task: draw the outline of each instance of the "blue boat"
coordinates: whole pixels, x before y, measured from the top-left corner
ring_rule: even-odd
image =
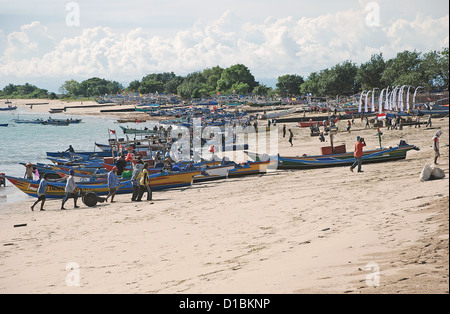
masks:
[[[17,108],[17,106],[10,106],[10,105],[7,107],[0,107],[0,110],[3,111],[12,110],[16,110]]]

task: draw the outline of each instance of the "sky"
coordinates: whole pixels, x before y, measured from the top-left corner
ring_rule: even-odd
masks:
[[[381,0],[377,1],[355,0],[257,0],[231,0],[221,1],[199,0],[126,0],[81,0],[75,1],[53,0],[0,0],[0,89],[9,84],[32,84],[56,93],[65,81],[74,79],[80,82],[91,77],[98,77],[120,82],[126,87],[132,81],[151,73],[173,72],[182,76],[216,66],[224,68],[240,63],[246,65],[259,83],[274,87],[279,75],[298,74],[306,79],[310,74],[349,60],[359,65],[368,61],[372,55],[382,53],[386,61],[404,50],[426,52],[442,49],[449,46],[449,3],[445,0]]]

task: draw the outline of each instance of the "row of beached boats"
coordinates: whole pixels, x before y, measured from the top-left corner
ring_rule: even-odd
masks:
[[[151,164],[149,168],[150,178],[150,185],[153,191],[159,191],[174,188],[188,187],[195,183],[250,175],[265,174],[269,169],[276,170],[296,169],[303,170],[330,167],[341,167],[351,165],[355,160],[352,152],[345,152],[345,146],[322,148],[322,154],[314,156],[298,156],[294,157],[272,156],[245,151],[252,160],[241,164],[230,161],[204,161],[199,163],[183,162],[174,164],[169,171],[164,163],[155,163],[150,160],[145,161]],[[78,187],[84,192],[91,192],[97,195],[106,195],[109,191],[106,179],[107,174],[114,166],[109,158],[109,163],[104,159],[75,155],[70,159],[57,159],[48,157],[55,164],[34,164],[33,167],[37,169],[40,175],[50,174],[53,178],[47,193],[48,198],[60,198],[64,196],[65,179],[68,175],[70,170],[74,170]],[[364,163],[373,163],[393,161],[405,159],[408,151],[419,149],[401,140],[398,146],[364,151],[362,159]],[[39,181],[26,179],[3,175],[7,179],[20,190],[29,196],[36,197]],[[130,180],[131,171],[130,162],[122,175],[121,184],[118,190],[119,194],[132,193],[133,188]]]
[[[179,188],[191,186],[195,182],[201,182],[241,176],[266,173],[270,161],[247,162],[242,164],[237,164],[233,162],[211,161],[210,162],[194,163],[182,163],[173,165],[171,170],[166,170],[163,164],[157,164],[153,167],[149,168],[150,185],[153,191],[158,191],[175,188]],[[106,180],[107,172],[115,165],[109,164],[103,164],[101,169],[96,167],[99,166],[89,163],[82,165],[75,166],[61,165],[50,165],[36,164],[32,166],[37,169],[42,176],[46,173],[57,175],[61,180],[51,180],[46,196],[49,198],[63,198],[65,185],[64,177],[68,176],[69,170],[74,170],[78,182],[77,185],[84,193],[92,192],[99,196],[108,194],[109,190]],[[32,180],[4,175],[3,177],[7,179],[20,190],[26,194],[33,197],[37,197],[37,189],[39,185],[39,180]],[[118,194],[123,194],[132,193],[133,189],[130,179],[131,175],[131,170],[124,172],[121,179],[121,183],[118,189]],[[82,179],[89,181],[80,181]]]

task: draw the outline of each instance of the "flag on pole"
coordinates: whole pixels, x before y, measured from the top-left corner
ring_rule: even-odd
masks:
[[[116,131],[114,130],[109,129],[109,130],[112,134],[116,134]]]

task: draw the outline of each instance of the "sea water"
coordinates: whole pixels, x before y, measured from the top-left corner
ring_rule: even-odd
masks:
[[[34,114],[19,107],[16,111],[0,111],[0,123],[7,123],[8,127],[0,127],[0,173],[23,178],[25,173],[25,168],[21,163],[37,163],[52,164],[47,158],[46,152],[58,152],[65,151],[71,144],[75,151],[101,151],[94,143],[107,144],[109,138],[115,136],[108,130],[115,130],[118,138],[126,138],[119,126],[117,118],[101,116],[77,116],[65,114]],[[29,199],[33,199],[7,181],[6,187],[0,186],[0,210],[9,203]],[[57,119],[74,119],[79,118],[83,121],[78,124],[71,124],[67,126],[60,126],[33,124],[24,124],[14,123],[13,119],[33,120],[38,119],[46,120],[51,117]],[[141,124],[131,123],[127,126],[135,128],[153,128],[154,123],[148,122]]]

